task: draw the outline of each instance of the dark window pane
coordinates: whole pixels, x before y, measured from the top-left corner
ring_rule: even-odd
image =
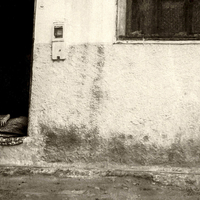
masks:
[[[194,1],[193,5],[193,9],[192,24],[192,33],[197,34],[199,34],[200,32],[200,1],[196,0],[197,1]]]
[[[127,8],[128,8],[127,13],[127,34],[131,36],[140,36],[144,35],[148,36],[155,33],[156,22],[157,20],[157,16],[155,16],[156,10],[155,11],[156,6],[155,1],[151,0],[130,0],[132,1],[128,1]]]
[[[176,34],[178,35],[185,34],[185,30],[184,9],[184,1],[182,0],[178,1],[162,1],[161,4],[161,13],[159,25],[160,29],[160,35],[170,37],[168,36],[173,36]]]
[[[189,38],[187,37],[194,38],[198,38],[200,34],[200,0],[127,0],[127,12],[126,35],[127,37],[146,38]]]

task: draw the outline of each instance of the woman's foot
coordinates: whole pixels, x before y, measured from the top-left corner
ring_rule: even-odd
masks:
[[[10,114],[7,114],[7,115],[0,119],[0,126],[5,126],[5,125],[10,118]]]

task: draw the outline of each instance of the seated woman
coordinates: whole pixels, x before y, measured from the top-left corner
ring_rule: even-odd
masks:
[[[11,117],[10,114],[8,114],[4,115],[4,116],[0,118],[0,124],[1,128],[3,126],[5,126],[5,125],[10,118]]]
[[[0,105],[4,105],[0,110],[0,127],[4,127],[10,119],[17,118],[19,118],[21,116],[28,116],[27,114],[27,110],[28,109],[24,108],[25,103],[23,102],[18,101],[16,98],[10,97],[8,98],[3,98],[7,100],[3,102],[0,98]],[[12,103],[13,98],[14,100]]]
[[[0,105],[4,105],[0,111],[0,127],[2,127],[6,125],[9,120],[15,118],[20,118],[18,117],[23,116],[27,117],[28,115],[28,107],[27,103],[22,100],[21,101],[16,98],[10,97],[12,98],[7,99],[6,103],[5,100],[3,103],[0,99]],[[16,100],[12,102],[13,99],[15,99]]]
[[[28,116],[29,96],[29,83],[30,79],[29,75],[30,55],[25,52],[20,52],[15,55],[14,56],[10,62],[9,57],[4,58],[5,62],[1,63],[0,70],[0,84],[1,88],[0,95],[1,93],[0,100],[0,127],[2,127],[6,125],[9,120],[13,118],[17,118],[21,116]],[[9,65],[7,62],[8,58],[9,60]],[[28,51],[30,50],[25,50]]]
[[[10,106],[11,109],[7,109],[8,111],[7,113],[5,112],[0,113],[0,127],[2,127],[6,125],[9,119],[13,118],[17,118],[21,116],[22,115],[23,115],[19,110],[13,109],[12,108],[12,106]]]

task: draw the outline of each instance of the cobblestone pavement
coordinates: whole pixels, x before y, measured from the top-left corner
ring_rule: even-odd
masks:
[[[119,200],[187,200],[200,200],[200,193],[199,193],[191,188],[184,190],[177,187],[165,186],[155,183],[150,180],[132,177],[104,177],[68,178],[37,174],[37,175],[8,176],[0,175],[0,199],[3,200]]]

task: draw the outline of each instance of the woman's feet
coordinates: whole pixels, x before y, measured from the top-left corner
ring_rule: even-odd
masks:
[[[10,118],[10,114],[5,115],[3,118],[0,119],[0,126],[5,126],[5,125]]]

